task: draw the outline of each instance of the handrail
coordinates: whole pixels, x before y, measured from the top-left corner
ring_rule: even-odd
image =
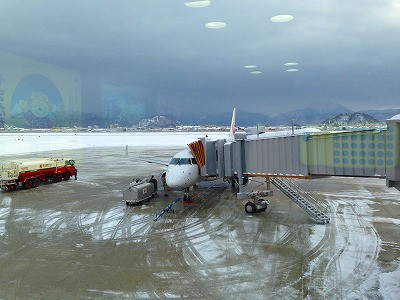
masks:
[[[271,179],[272,183],[278,187],[281,191],[304,210],[316,221],[322,224],[326,224],[330,221],[328,216],[322,211],[329,210],[329,207],[323,210],[322,207],[321,200],[314,194],[307,190],[299,184],[297,184],[292,181],[288,179],[276,178]],[[293,195],[294,192],[297,195]]]
[[[314,205],[315,205],[320,209],[329,210],[329,206],[325,204],[324,203],[322,199],[313,192],[309,190],[308,190],[299,183],[295,183],[293,179],[286,178],[286,179],[281,178],[279,179],[285,183],[299,194],[306,197],[307,199],[311,199]]]

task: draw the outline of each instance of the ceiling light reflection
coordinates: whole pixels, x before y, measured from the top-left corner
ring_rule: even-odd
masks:
[[[186,2],[185,5],[192,8],[202,8],[210,5],[210,1],[193,1],[191,2]]]
[[[278,15],[276,16],[275,16],[271,18],[270,17],[270,21],[278,23],[284,22],[288,22],[294,19],[294,16],[290,15]]]
[[[227,26],[227,24],[222,22],[210,22],[206,24],[205,23],[205,27],[209,28],[210,29],[219,29],[223,28]]]

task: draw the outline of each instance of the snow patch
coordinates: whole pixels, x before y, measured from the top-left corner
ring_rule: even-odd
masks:
[[[384,299],[399,299],[400,291],[400,266],[398,266],[396,270],[392,272],[388,273],[381,273],[379,276],[380,287],[380,291]]]
[[[400,219],[389,218],[379,217],[373,217],[372,220],[373,222],[380,223],[393,223],[400,226]]]
[[[12,198],[10,197],[4,197],[2,201],[2,205],[1,203],[2,206],[10,207],[12,203]]]
[[[115,291],[107,290],[103,291],[95,289],[89,289],[88,292],[92,292],[101,293],[107,295],[109,295],[117,297],[122,297],[126,298],[130,297],[130,295],[126,293],[119,291]]]
[[[400,120],[400,114],[396,114],[398,115],[395,115],[389,119],[387,120]]]
[[[10,207],[6,207],[8,208],[0,208],[0,236],[4,235],[6,232],[7,231],[5,227],[6,223],[6,220],[10,212]]]
[[[309,237],[310,242],[310,246],[312,249],[316,247],[320,242],[324,236],[325,234],[326,229],[325,226],[318,225],[314,225],[312,228],[312,232]]]

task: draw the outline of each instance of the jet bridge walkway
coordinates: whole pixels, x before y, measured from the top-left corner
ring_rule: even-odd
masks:
[[[245,136],[236,136],[235,141],[227,141],[223,139],[212,141],[205,138],[200,139],[204,149],[205,164],[199,167],[202,176],[225,177],[231,178],[236,176],[240,179],[244,176],[309,178],[308,179],[333,176],[364,177],[386,178],[387,187],[394,187],[400,190],[400,114],[394,118],[387,120],[387,128],[331,133],[319,133],[263,138],[249,138]]]

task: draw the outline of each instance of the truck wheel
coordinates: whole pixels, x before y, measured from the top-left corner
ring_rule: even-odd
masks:
[[[56,174],[54,178],[55,182],[61,182],[62,180],[62,175],[61,174],[57,174],[57,176]]]
[[[64,180],[69,180],[71,176],[70,173],[68,173],[68,172],[64,174]]]
[[[38,187],[39,186],[41,182],[39,178],[35,178],[34,180],[33,178],[33,187]]]
[[[23,185],[24,185],[25,190],[26,189],[30,189],[32,186],[33,185],[31,180],[26,180]]]

